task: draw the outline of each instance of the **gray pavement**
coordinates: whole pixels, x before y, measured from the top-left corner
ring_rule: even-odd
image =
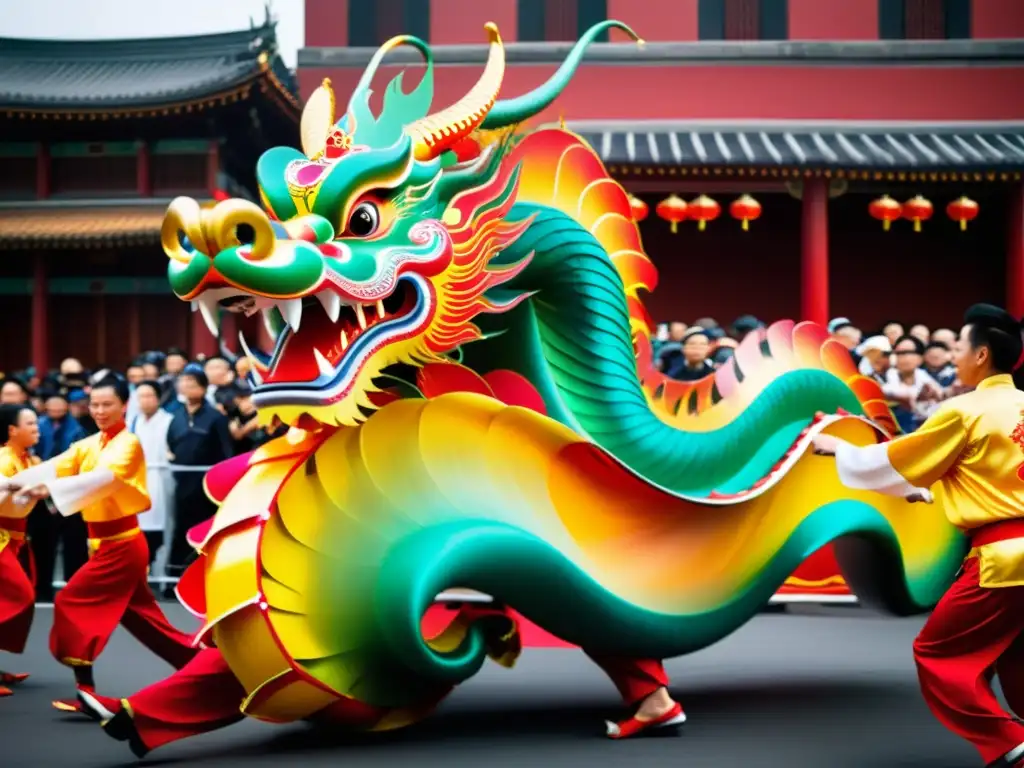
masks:
[[[609,743],[603,736],[602,719],[616,714],[617,697],[610,683],[577,650],[528,650],[513,671],[488,664],[478,676],[459,688],[431,719],[411,729],[387,735],[341,739],[319,733],[304,725],[270,726],[250,721],[153,752],[143,764],[195,766],[392,766],[415,763],[416,768],[612,766],[707,768],[966,768],[979,764],[974,750],[943,730],[930,716],[918,692],[910,649],[921,619],[878,618],[854,608],[806,609],[786,615],[763,615],[717,646],[668,664],[674,692],[687,710],[689,721],[681,737]],[[39,609],[27,655],[15,660],[0,653],[0,666],[34,673],[13,697],[0,700],[0,768],[94,768],[136,764],[127,747],[104,736],[96,724],[51,710],[49,700],[71,693],[71,674],[48,657],[47,640],[52,610]],[[97,683],[109,695],[127,695],[170,671],[120,630],[97,664]],[[170,618],[185,629],[196,624],[179,606],[166,605]]]

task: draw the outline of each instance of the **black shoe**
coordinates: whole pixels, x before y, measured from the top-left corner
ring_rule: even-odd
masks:
[[[127,742],[134,755],[140,759],[146,756],[150,750],[143,742],[137,732],[132,719],[127,710],[122,708],[115,716],[101,725],[108,736],[122,742]]]

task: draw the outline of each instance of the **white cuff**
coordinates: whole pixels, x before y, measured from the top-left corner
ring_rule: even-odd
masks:
[[[47,484],[51,500],[58,511],[65,516],[71,515],[114,494],[124,484],[108,469],[97,469],[82,474],[53,480]]]
[[[919,489],[907,482],[895,469],[889,461],[886,442],[863,446],[857,446],[841,441],[836,450],[836,464],[840,480],[844,486],[856,490],[869,490],[893,496],[905,498],[917,495],[930,502],[931,494],[927,489]]]

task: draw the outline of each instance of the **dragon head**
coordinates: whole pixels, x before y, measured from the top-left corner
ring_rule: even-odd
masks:
[[[163,223],[162,244],[170,259],[168,274],[173,291],[200,311],[215,334],[221,311],[261,313],[276,344],[268,364],[254,363],[255,400],[262,419],[308,428],[359,423],[372,411],[384,370],[399,363],[422,366],[483,335],[472,319],[482,313],[508,311],[526,296],[502,286],[526,268],[529,256],[512,263],[493,259],[530,227],[530,221],[507,216],[517,197],[519,167],[509,159],[513,128],[551,104],[582,60],[584,48],[613,26],[639,38],[623,23],[606,20],[583,35],[559,70],[540,89],[509,100],[497,101],[505,67],[504,48],[496,25],[488,23],[489,55],[481,77],[460,101],[432,114],[434,56],[424,41],[405,35],[391,39],[376,52],[339,118],[330,82],[326,79],[305,104],[300,127],[302,151],[280,146],[263,153],[256,168],[261,205],[235,198],[205,209],[189,197],[173,200]],[[403,45],[417,49],[425,61],[421,81],[407,94],[400,73],[386,86],[378,115],[370,108],[371,82],[387,53]]]
[[[262,205],[230,198],[207,210],[187,197],[173,201],[161,231],[171,285],[178,298],[191,301],[215,332],[220,311],[262,313],[276,344],[269,362],[254,366],[255,399],[262,418],[302,426],[358,423],[373,406],[374,383],[385,368],[399,363],[424,364],[481,335],[471,319],[481,312],[505,311],[524,297],[487,293],[520,272],[527,262],[497,267],[488,263],[529,225],[504,220],[515,199],[518,172],[502,162],[506,141],[498,140],[485,147],[471,137],[495,103],[504,72],[504,51],[497,27],[488,23],[489,57],[481,78],[462,100],[440,112],[428,114],[433,88],[433,60],[425,43],[408,35],[392,39],[375,54],[340,119],[336,119],[334,94],[327,80],[309,99],[300,122],[303,152],[281,146],[262,155],[256,168]],[[388,84],[379,116],[370,112],[370,81],[386,53],[403,44],[421,51],[427,64],[420,82],[409,94],[403,91],[401,74]]]

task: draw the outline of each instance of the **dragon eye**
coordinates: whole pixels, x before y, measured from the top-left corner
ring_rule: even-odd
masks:
[[[376,232],[380,223],[380,216],[378,208],[372,203],[368,202],[364,202],[355,207],[349,219],[347,229],[349,233],[357,237],[368,237]]]

